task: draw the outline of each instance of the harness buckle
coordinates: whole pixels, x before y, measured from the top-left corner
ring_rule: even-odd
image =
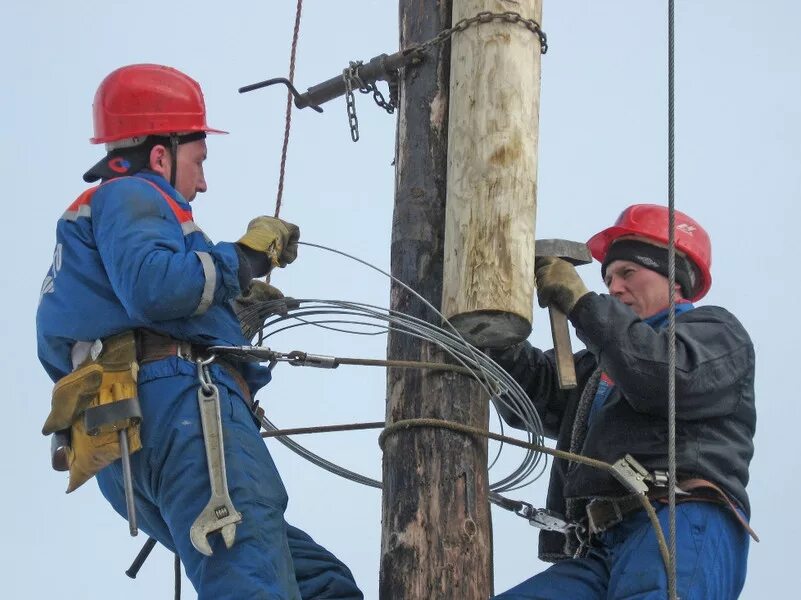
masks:
[[[650,480],[653,486],[654,487],[667,488],[669,480],[667,471],[656,470],[650,475]],[[679,490],[677,488],[677,493],[684,493]]]
[[[176,345],[175,356],[180,359],[187,360],[191,362],[195,362],[195,358],[192,346],[190,342],[179,340],[181,341],[176,341]]]
[[[554,511],[547,509],[535,508],[530,504],[522,502],[520,507],[514,512],[528,520],[530,525],[546,531],[554,531],[565,534],[570,530],[576,528],[577,524],[568,522],[562,515]]]

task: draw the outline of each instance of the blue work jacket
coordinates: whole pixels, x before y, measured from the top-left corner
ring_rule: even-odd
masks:
[[[53,262],[43,282],[37,316],[38,358],[54,382],[72,370],[71,350],[77,341],[89,342],[131,329],[145,328],[200,345],[247,345],[230,301],[240,293],[238,277],[239,262],[234,244],[225,242],[214,244],[193,221],[191,205],[160,175],[147,171],[132,176],[112,179],[84,192],[68,208],[58,221]],[[246,364],[240,367],[253,393],[270,380],[267,368]]]

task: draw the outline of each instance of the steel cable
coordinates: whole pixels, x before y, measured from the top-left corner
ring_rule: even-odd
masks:
[[[309,300],[271,301],[257,304],[246,309],[241,314],[242,321],[257,319],[262,320],[279,311],[285,314],[267,318],[257,336],[259,344],[263,344],[268,338],[290,328],[305,325],[313,325],[350,333],[366,333],[352,328],[335,327],[345,325],[361,328],[373,328],[366,334],[373,335],[392,329],[413,337],[431,342],[444,351],[463,367],[478,374],[475,378],[493,403],[520,419],[531,442],[543,443],[542,423],[524,391],[508,374],[488,357],[465,341],[437,309],[405,284],[375,266],[349,254],[317,244],[301,243],[304,245],[335,253],[360,263],[395,281],[417,297],[447,325],[447,330],[421,319],[391,310],[363,303],[329,300]],[[511,473],[491,485],[493,491],[509,491],[526,485],[541,475],[547,466],[541,453],[529,451]],[[320,457],[313,458],[308,451],[293,442],[290,448],[316,464],[349,479],[363,481],[369,478],[347,471]],[[285,308],[288,303],[293,305],[292,309]],[[299,322],[287,324],[288,319]],[[497,455],[492,464],[497,462]]]
[[[422,319],[396,311],[364,303],[336,300],[302,299],[280,299],[255,304],[240,313],[241,320],[258,319],[263,323],[256,337],[260,345],[273,335],[301,325],[331,328],[332,324],[374,328],[370,335],[394,330],[435,344],[455,360],[462,368],[470,370],[479,384],[489,396],[499,413],[503,409],[516,416],[523,423],[528,440],[524,441],[454,423],[432,419],[412,419],[389,424],[379,423],[303,428],[295,432],[330,431],[384,427],[379,443],[391,432],[412,426],[440,427],[483,436],[527,449],[527,453],[517,468],[501,480],[490,484],[490,501],[502,507],[509,503],[499,492],[515,490],[531,483],[543,474],[546,467],[545,454],[583,463],[607,470],[611,465],[545,447],[542,423],[528,396],[515,380],[490,358],[468,343],[437,309],[411,288],[391,275],[363,260],[338,250],[306,242],[302,244],[341,255],[360,263],[390,278],[418,298],[446,324],[450,330],[432,324]],[[352,481],[377,488],[382,487],[380,482],[344,468],[315,454],[294,441],[280,435],[276,438],[289,449],[322,468]],[[641,500],[655,531],[660,552],[669,573],[671,556],[655,512],[646,496],[642,495]],[[279,429],[264,416],[261,423],[269,433]],[[336,327],[338,331],[349,333],[365,333],[357,330]],[[300,323],[277,327],[279,323],[291,319]],[[539,464],[542,468],[531,478]]]
[[[434,343],[449,355],[464,369],[477,373],[476,378],[488,397],[521,420],[528,432],[535,432],[535,437],[541,440],[542,425],[525,393],[513,379],[490,359],[472,347],[468,350],[460,346],[458,337],[438,327],[419,319],[369,305],[342,301],[292,300],[299,306],[283,316],[274,317],[265,323],[264,330],[269,330],[285,320],[298,318],[306,325],[326,325],[332,323],[346,323],[363,326],[365,321],[345,318],[330,319],[330,314],[338,317],[359,316],[385,322],[384,331],[388,331],[390,327],[399,332]],[[493,484],[493,489],[506,491],[520,487],[542,460],[534,453],[525,457],[520,466],[507,477]],[[242,314],[244,319],[261,316],[275,310],[280,301],[269,301]],[[274,331],[267,331],[262,337],[262,343],[274,335]],[[289,326],[284,326],[279,331],[285,331]]]
[[[669,310],[668,327],[669,349],[668,380],[668,485],[669,531],[668,592],[670,600],[677,600],[676,569],[676,393],[676,310],[675,292],[676,280],[675,214],[675,43],[674,0],[669,0],[668,5],[668,215],[668,276]]]

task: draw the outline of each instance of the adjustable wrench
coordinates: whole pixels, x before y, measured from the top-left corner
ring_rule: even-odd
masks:
[[[213,552],[206,537],[210,534],[220,530],[227,549],[234,544],[236,524],[242,521],[242,516],[234,507],[228,493],[223,440],[223,436],[218,389],[216,385],[201,380],[202,384],[198,391],[198,397],[211,489],[211,498],[206,506],[196,519],[190,529],[190,538],[193,545],[198,551],[207,556],[211,556]]]

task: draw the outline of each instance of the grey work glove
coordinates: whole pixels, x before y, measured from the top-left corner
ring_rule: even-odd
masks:
[[[284,267],[295,260],[297,256],[300,233],[299,228],[295,225],[274,217],[264,216],[259,216],[250,221],[246,232],[237,242],[243,246],[264,254],[268,257],[271,267]]]
[[[253,280],[247,292],[243,292],[232,301],[232,306],[236,315],[240,321],[242,332],[247,339],[252,339],[261,329],[266,318],[275,314],[286,315],[291,303],[293,308],[297,303],[291,298],[285,298],[282,292],[277,288],[260,280]],[[277,303],[273,306],[267,307],[265,303],[277,300],[284,300],[284,302]]]
[[[565,260],[554,257],[536,257],[535,262],[538,302],[541,307],[555,306],[567,315],[572,311],[579,299],[589,292],[573,265]]]

